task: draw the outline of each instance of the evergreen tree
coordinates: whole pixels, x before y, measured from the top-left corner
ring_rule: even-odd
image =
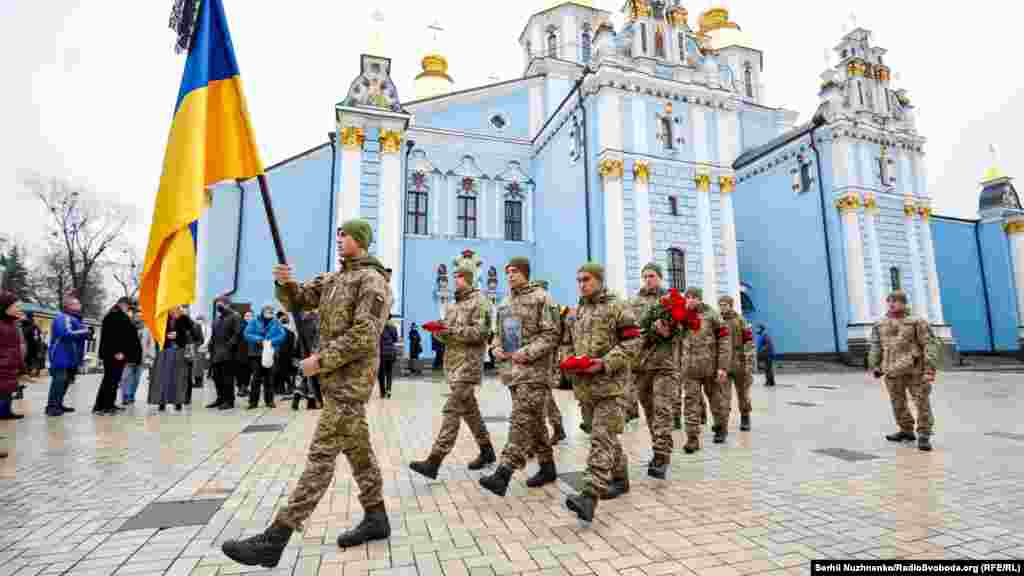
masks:
[[[2,289],[13,293],[22,301],[33,301],[33,296],[29,278],[29,271],[26,265],[25,258],[25,251],[16,244],[13,244],[7,254],[3,255],[3,264],[6,268],[3,278]]]

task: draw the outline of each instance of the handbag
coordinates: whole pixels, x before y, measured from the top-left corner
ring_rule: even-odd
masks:
[[[269,344],[266,340],[263,345],[261,361],[261,365],[265,368],[270,369],[274,364],[274,351],[273,346]]]

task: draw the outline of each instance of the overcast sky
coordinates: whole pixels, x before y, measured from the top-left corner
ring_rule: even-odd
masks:
[[[25,170],[64,177],[131,205],[138,214],[129,233],[144,252],[168,131],[185,58],[172,50],[174,35],[167,27],[171,0],[44,0],[1,0],[0,5],[0,51],[4,56],[5,85],[0,110],[0,186],[4,199],[0,230],[36,243],[43,219],[35,202],[25,198],[18,174]],[[1019,23],[1024,12],[1021,2],[983,0],[948,6],[917,1],[867,0],[853,4],[840,2],[731,0],[725,3],[731,16],[764,52],[767,104],[799,111],[803,122],[815,108],[824,49],[837,45],[853,5],[858,24],[873,31],[877,43],[888,50],[886,60],[918,109],[918,129],[927,139],[929,187],[939,214],[975,217],[979,178],[990,162],[989,143],[998,145],[1004,171],[1019,176],[1024,153],[1019,134],[1024,122],[1024,74],[1019,73]],[[459,0],[360,2],[313,0],[268,1],[224,0],[258,142],[267,165],[325,141],[333,125],[332,105],[343,98],[359,67],[359,56],[365,48],[371,11],[378,5],[385,13],[387,55],[393,60],[392,73],[402,100],[414,99],[413,83],[428,40],[426,28],[435,19],[447,30],[443,40],[457,90],[519,76],[524,67],[516,39],[530,15],[553,4],[547,0]],[[687,2],[692,27],[709,1]],[[622,1],[596,0],[597,7],[618,11]]]

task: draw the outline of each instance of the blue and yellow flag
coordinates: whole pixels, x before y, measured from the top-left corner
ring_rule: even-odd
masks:
[[[221,0],[202,0],[197,18],[194,38],[187,60],[173,118],[155,205],[140,292],[140,302],[144,320],[156,342],[163,344],[168,313],[173,307],[194,302],[195,297],[196,257],[195,223],[205,208],[206,187],[225,180],[255,177],[264,172],[250,122],[235,56]]]

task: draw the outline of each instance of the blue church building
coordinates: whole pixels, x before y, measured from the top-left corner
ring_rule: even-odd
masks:
[[[480,287],[495,302],[506,292],[503,265],[512,256],[529,257],[534,279],[547,281],[553,299],[565,305],[576,301],[575,269],[587,259],[605,264],[609,289],[626,296],[640,289],[640,269],[650,260],[662,264],[669,287],[701,286],[710,305],[722,294],[732,295],[751,320],[768,326],[779,353],[840,355],[862,363],[871,323],[885,313],[884,294],[897,287],[910,293],[914,313],[928,318],[954,361],[955,351],[1014,352],[1024,337],[1024,216],[1011,180],[992,168],[986,176],[976,222],[932,216],[922,135],[916,131],[913,106],[905,91],[893,88],[883,49],[872,45],[869,31],[857,27],[842,38],[821,80],[820,105],[808,123],[794,126],[798,113],[764,105],[763,55],[723,7],[703,11],[691,28],[688,11],[677,1],[627,0],[617,31],[610,14],[586,1],[560,2],[528,19],[518,40],[525,65],[521,78],[456,91],[444,56],[434,51],[423,58],[415,100],[400,100],[391,76],[393,63],[376,49],[361,57],[361,72],[336,108],[327,140],[267,169],[286,251],[300,279],[338,268],[335,229],[350,217],[368,218],[376,230],[371,252],[393,269],[394,316],[403,328],[438,318],[453,295],[453,265],[465,258],[478,265]],[[209,307],[216,294],[231,293],[238,304],[255,308],[272,299],[273,248],[256,181],[222,183],[211,190],[211,207],[199,223],[198,306]]]

